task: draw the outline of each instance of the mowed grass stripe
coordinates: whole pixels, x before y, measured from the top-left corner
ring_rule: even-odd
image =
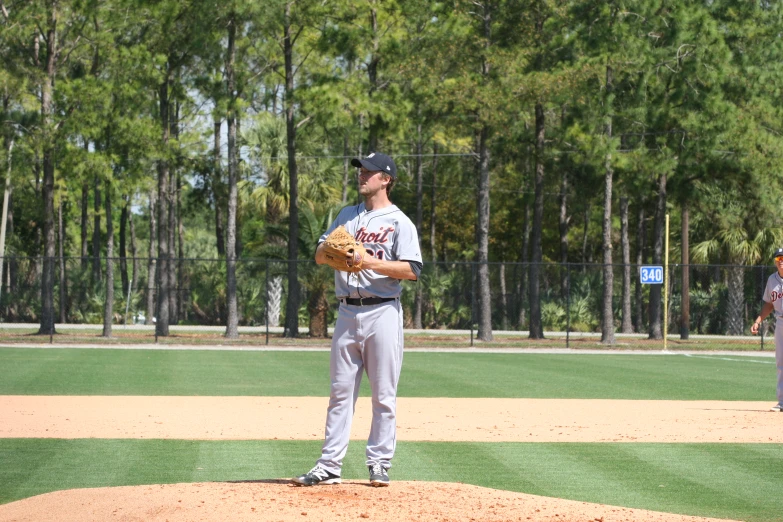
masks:
[[[738,519],[754,522],[781,520],[777,492],[783,476],[783,445],[691,444],[623,444],[573,443],[569,444],[497,443],[399,443],[391,473],[392,480],[461,482],[493,488],[582,501],[698,516]],[[247,481],[289,477],[309,469],[320,452],[320,442],[272,441],[207,441],[74,439],[0,439],[0,504],[61,489],[165,483],[214,481]],[[352,443],[342,472],[345,479],[366,479],[363,444]]]
[[[769,358],[700,358],[677,355],[600,355],[417,353],[405,354],[399,390],[399,396],[423,397],[568,398],[702,400],[774,400],[775,363]],[[224,396],[327,396],[329,387],[328,352],[162,351],[158,350],[64,349],[34,349],[0,348],[0,395],[147,395]],[[364,378],[361,395],[369,396],[369,388]]]

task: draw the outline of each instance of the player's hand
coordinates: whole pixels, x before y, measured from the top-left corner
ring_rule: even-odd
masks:
[[[760,327],[760,323],[756,322],[754,322],[750,330],[751,334],[756,335],[758,332]]]
[[[363,260],[361,265],[363,270],[373,270],[378,265],[379,261],[376,257],[368,252],[364,252],[363,256]]]

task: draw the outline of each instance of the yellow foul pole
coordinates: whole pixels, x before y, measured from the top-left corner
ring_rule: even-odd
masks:
[[[663,306],[663,325],[664,323],[663,335],[664,351],[668,350],[667,349],[668,319],[668,275],[669,253],[669,214],[666,214],[665,219],[665,249],[664,271]]]

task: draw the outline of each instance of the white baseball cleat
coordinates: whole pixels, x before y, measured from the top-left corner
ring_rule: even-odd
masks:
[[[779,403],[778,403],[769,410],[775,412],[779,412],[783,411],[783,404]]]

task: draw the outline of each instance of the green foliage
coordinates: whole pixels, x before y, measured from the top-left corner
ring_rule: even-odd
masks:
[[[581,261],[584,230],[584,260],[597,260],[602,242],[603,176],[608,165],[614,170],[613,243],[617,248],[617,196],[629,197],[632,231],[640,211],[653,216],[657,181],[666,175],[668,211],[676,225],[683,204],[690,208],[692,261],[749,265],[764,261],[770,249],[783,243],[779,173],[783,167],[783,45],[779,36],[783,10],[778,2],[685,2],[556,0],[426,3],[403,0],[370,4],[233,0],[217,6],[203,0],[11,2],[0,20],[0,170],[13,187],[7,254],[39,256],[45,247],[42,187],[43,150],[51,144],[55,175],[55,212],[63,208],[65,256],[81,257],[83,231],[88,254],[105,254],[107,218],[118,228],[121,200],[129,199],[137,217],[137,255],[147,255],[150,193],[158,190],[158,169],[165,159],[179,185],[185,257],[216,258],[216,215],[226,215],[226,117],[238,116],[239,234],[242,259],[282,259],[288,256],[289,129],[294,126],[299,196],[303,234],[299,258],[312,259],[312,240],[341,206],[357,200],[347,159],[367,152],[370,144],[398,158],[399,179],[392,198],[411,218],[422,208],[421,237],[428,262],[429,215],[434,214],[434,262],[472,261],[476,255],[477,130],[490,130],[490,261],[524,262],[525,212],[533,200],[535,159],[544,168],[542,250],[545,262],[560,261],[560,190],[564,186],[569,261]],[[465,277],[451,282],[432,272],[426,281],[434,286],[425,315],[433,328],[469,323],[470,306],[452,296]],[[206,321],[222,318],[220,273],[199,267],[189,275]],[[264,270],[254,266],[242,288],[246,321],[258,321]],[[20,290],[11,317],[35,318],[36,291]],[[572,295],[571,310],[597,310],[601,293],[593,283],[589,291]],[[550,328],[562,326],[562,296],[547,295],[544,310]],[[56,54],[49,80],[46,32],[53,8],[57,10]],[[545,111],[545,150],[536,159],[534,106]],[[115,210],[96,209],[95,183],[109,182]],[[92,318],[89,293],[68,285],[69,301],[84,300],[79,313]],[[328,276],[304,269],[304,289],[321,289]],[[572,327],[591,331],[597,325],[595,314],[579,311]],[[289,58],[282,51],[286,15],[294,41]],[[43,114],[41,92],[52,83],[52,111]],[[423,179],[419,193],[415,156],[420,144]],[[233,62],[228,54],[228,28],[236,28]],[[286,58],[294,76],[286,93]],[[101,222],[96,245],[92,234],[96,216]],[[161,100],[169,102],[168,121],[163,121]],[[233,64],[233,84],[228,86],[227,63]],[[213,151],[216,121],[221,144]],[[641,255],[650,258],[649,221],[646,249]],[[640,248],[631,237],[632,260]]]

